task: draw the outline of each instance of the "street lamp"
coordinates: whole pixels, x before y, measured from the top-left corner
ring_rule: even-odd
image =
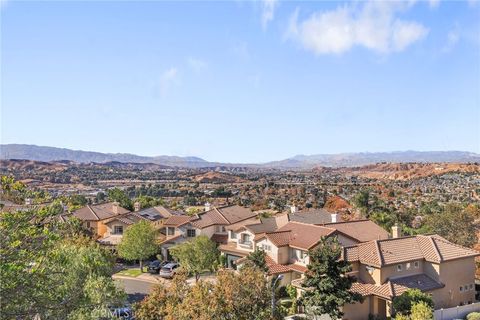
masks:
[[[272,282],[272,296],[271,300],[272,308],[272,319],[275,315],[275,305],[276,307],[275,298],[275,291],[276,283],[284,277],[283,274],[279,274],[281,275],[276,276]]]

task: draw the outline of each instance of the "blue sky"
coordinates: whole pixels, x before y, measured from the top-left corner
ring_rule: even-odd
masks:
[[[334,2],[233,1],[229,2],[70,2],[20,2],[9,0],[1,4],[1,143],[25,143],[104,152],[126,152],[144,155],[195,155],[212,161],[257,162],[282,159],[298,154],[408,150],[462,150],[480,152],[480,4],[474,1]]]

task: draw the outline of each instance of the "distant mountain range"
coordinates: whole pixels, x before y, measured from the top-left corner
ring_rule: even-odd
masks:
[[[0,159],[23,159],[41,161],[52,161],[67,160],[82,163],[102,163],[111,162],[134,163],[152,163],[165,166],[174,167],[196,168],[225,166],[230,167],[246,167],[292,169],[297,168],[311,168],[323,166],[328,167],[348,167],[359,166],[383,162],[398,163],[418,162],[427,163],[450,162],[462,163],[473,162],[480,162],[480,154],[461,151],[428,151],[422,152],[416,151],[380,152],[329,154],[307,155],[299,155],[283,160],[259,164],[235,164],[215,162],[209,162],[203,159],[195,157],[161,156],[150,157],[124,153],[103,153],[23,144],[0,144]]]

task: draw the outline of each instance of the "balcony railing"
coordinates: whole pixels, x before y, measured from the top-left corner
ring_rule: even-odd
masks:
[[[250,241],[239,241],[238,243],[240,247],[245,248],[251,249],[253,247],[253,243]]]

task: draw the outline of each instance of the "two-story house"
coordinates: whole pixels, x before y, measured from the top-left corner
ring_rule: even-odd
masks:
[[[245,257],[257,248],[263,249],[266,253],[266,261],[271,275],[278,274],[283,274],[282,285],[290,284],[294,280],[302,278],[309,261],[307,253],[317,245],[322,237],[336,236],[343,247],[375,239],[388,239],[388,233],[379,226],[368,220],[363,220],[335,223],[330,223],[326,225],[317,225],[294,221],[289,221],[289,215],[283,215],[273,218],[263,219],[258,223],[243,226],[229,231],[228,243],[219,247],[227,262],[227,266],[234,268],[245,261]]]
[[[126,228],[142,220],[149,222],[154,226],[154,228],[159,230],[158,236],[159,242],[165,239],[163,223],[170,217],[184,215],[184,213],[160,206],[143,209],[140,209],[139,203],[135,203],[135,212],[129,212],[115,216],[104,221],[103,223],[106,227],[106,231],[101,239],[99,239],[99,242],[106,245],[116,245],[121,241],[124,232]]]
[[[247,208],[236,205],[231,205],[220,207],[209,207],[207,211],[191,216],[174,216],[170,217],[163,223],[166,231],[166,238],[161,244],[161,248],[163,257],[168,260],[171,258],[169,254],[169,248],[175,245],[200,235],[205,235],[217,243],[226,243],[228,238],[227,227],[248,220],[256,219],[256,214]]]
[[[480,255],[477,251],[454,244],[437,235],[418,235],[412,236],[370,241],[353,246],[344,248],[343,257],[352,264],[352,276],[356,277],[357,281],[351,289],[360,293],[366,298],[363,303],[352,304],[344,306],[344,319],[355,320],[366,319],[370,313],[384,320],[392,314],[392,300],[410,288],[415,288],[431,294],[436,308],[448,308],[471,303],[475,301],[475,257]]]
[[[131,212],[129,210],[119,206],[118,202],[110,202],[108,203],[99,204],[93,205],[88,205],[77,210],[73,212],[73,216],[74,216],[82,221],[84,227],[92,232],[95,236],[99,237],[103,237],[107,231],[107,227],[104,223],[113,217]]]

